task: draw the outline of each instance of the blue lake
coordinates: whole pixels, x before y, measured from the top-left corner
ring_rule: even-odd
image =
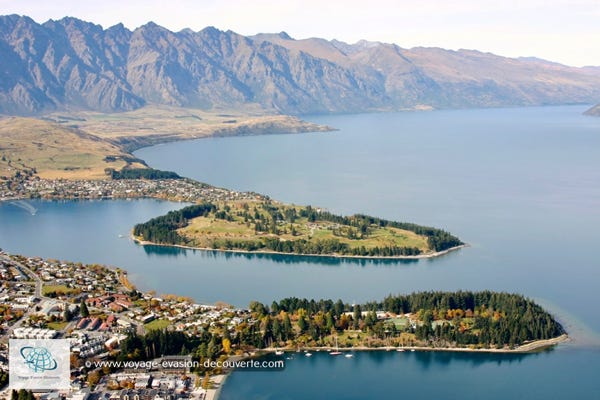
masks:
[[[73,202],[27,202],[38,209],[36,216],[12,203],[0,204],[0,246],[10,252],[123,266],[140,288],[187,295],[205,303],[223,300],[244,307],[251,299],[267,302],[289,296],[338,299],[353,302],[381,299],[388,294],[421,290],[492,289],[523,293],[550,308],[563,321],[576,340],[552,352],[502,361],[504,356],[458,355],[412,355],[400,364],[395,354],[362,354],[351,360],[357,364],[349,369],[320,356],[309,362],[296,360],[273,379],[273,373],[234,373],[223,388],[223,398],[369,398],[397,392],[424,398],[438,397],[447,398],[499,398],[503,394],[513,398],[563,398],[585,393],[600,399],[600,383],[588,374],[599,370],[600,294],[600,257],[597,252],[600,235],[600,119],[582,116],[585,106],[306,117],[313,121],[339,128],[336,132],[209,139],[166,144],[140,150],[135,154],[156,168],[170,170],[217,186],[261,192],[282,201],[321,206],[345,214],[357,212],[445,228],[472,246],[436,259],[413,262],[376,262],[284,256],[249,256],[137,246],[125,237],[133,225],[182,205],[152,200]]]
[[[592,355],[582,350],[560,350],[530,355],[497,355],[431,352],[381,352],[355,353],[354,358],[333,357],[323,353],[316,353],[310,358],[294,353],[294,360],[286,360],[285,372],[237,372],[228,377],[219,400],[260,399],[294,400],[315,399],[354,399],[358,400],[384,398],[437,399],[524,399],[572,399],[599,398],[600,386],[597,381],[598,354]]]

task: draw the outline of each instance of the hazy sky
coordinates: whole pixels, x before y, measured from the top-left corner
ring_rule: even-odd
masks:
[[[100,1],[80,0],[0,0],[0,14],[14,14],[28,15],[38,22],[70,16],[100,24],[106,28],[122,21],[131,30],[151,20],[175,32],[187,27],[197,31],[209,25],[247,35],[263,32],[286,32],[296,39],[315,37],[340,40],[352,43],[362,39],[395,43],[406,48],[417,46],[435,46],[451,49],[467,48],[487,51],[506,56],[534,56],[575,66],[594,65],[600,66],[600,0],[526,0],[522,1],[460,0],[372,0],[368,1],[306,0],[232,0],[228,1],[204,0],[104,0]]]

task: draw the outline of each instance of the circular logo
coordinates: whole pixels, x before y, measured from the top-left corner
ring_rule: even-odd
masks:
[[[48,349],[41,347],[31,347],[27,346],[20,349],[20,354],[24,359],[29,368],[35,372],[40,372],[54,370],[57,368],[57,363]]]

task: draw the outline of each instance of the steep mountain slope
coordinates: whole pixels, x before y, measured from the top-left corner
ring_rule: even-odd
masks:
[[[66,18],[58,22],[50,21],[40,26],[27,17],[8,16],[0,18],[0,51],[2,59],[2,80],[0,86],[0,110],[5,113],[33,113],[50,109],[73,108],[94,109],[104,111],[130,109],[136,108],[144,104],[143,100],[133,94],[122,73],[127,55],[128,31],[120,25],[104,31],[100,26],[70,18]]]
[[[600,104],[597,104],[597,105],[584,112],[585,115],[594,116],[600,116]]]
[[[250,37],[209,27],[197,32],[187,29],[174,33],[151,22],[132,31],[120,24],[107,29],[78,19],[68,18],[39,24],[26,16],[0,16],[0,114],[37,114],[57,110],[126,111],[150,104],[205,108],[231,108],[251,103],[269,111],[292,113],[350,112],[374,110],[394,110],[419,107],[441,108],[555,104],[592,102],[600,97],[600,68],[574,68],[536,59],[512,59],[475,51],[451,51],[433,48],[403,49],[396,45],[362,41],[352,45],[318,38],[295,40],[284,34],[262,34]]]
[[[596,67],[575,68],[531,57],[515,59],[472,50],[453,51],[437,48],[423,48],[403,49],[396,45],[376,42],[361,41],[353,45],[337,41],[328,42],[321,39],[292,40],[287,34],[272,35],[263,34],[254,36],[255,40],[267,40],[293,50],[306,52],[321,58],[326,53],[336,62],[364,75],[379,75],[384,83],[386,93],[393,100],[395,108],[419,104],[426,104],[438,108],[459,107],[482,107],[516,105],[537,105],[567,103],[580,103],[588,101],[598,92],[600,68]],[[335,48],[324,52],[323,42]]]

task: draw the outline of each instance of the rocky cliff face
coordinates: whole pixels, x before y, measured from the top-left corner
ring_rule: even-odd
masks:
[[[284,33],[246,37],[230,31],[224,32],[210,27],[198,32],[187,30],[172,32],[151,22],[131,32],[120,24],[107,29],[71,17],[39,24],[29,18],[12,15],[0,17],[0,114],[34,114],[57,110],[82,109],[109,111],[131,110],[146,104],[162,104],[200,108],[231,107],[254,103],[267,110],[288,113],[350,112],[376,110],[394,110],[417,107],[447,108],[555,104],[591,102],[600,97],[600,70],[596,68],[574,68],[535,59],[512,59],[474,51],[451,51],[433,48],[403,49],[395,45],[363,41],[353,45],[320,39],[294,40]]]

